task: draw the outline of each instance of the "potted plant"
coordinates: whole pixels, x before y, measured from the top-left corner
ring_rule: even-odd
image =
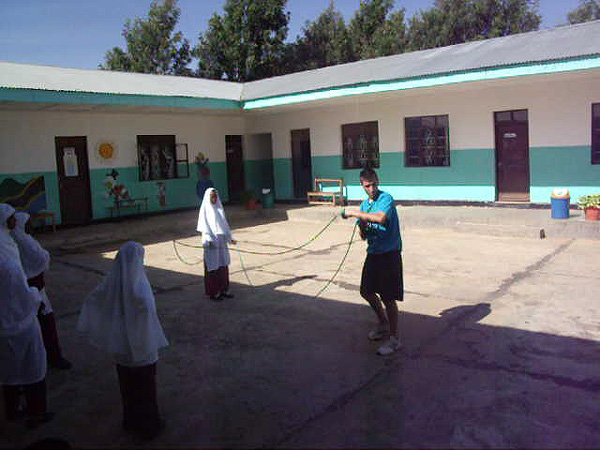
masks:
[[[600,194],[592,194],[590,195],[586,195],[580,196],[577,203],[578,203],[579,208],[583,209],[585,214],[585,220],[600,220]]]
[[[249,210],[253,210],[256,209],[256,203],[257,199],[256,194],[253,190],[247,190],[243,192],[242,191],[241,198],[243,205],[244,203],[245,208]]]

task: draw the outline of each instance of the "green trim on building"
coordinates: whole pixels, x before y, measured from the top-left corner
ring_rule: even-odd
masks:
[[[179,96],[140,95],[61,91],[55,91],[13,88],[0,88],[0,101],[6,101],[40,103],[88,104],[99,105],[108,105],[147,106],[181,108],[232,109],[241,109],[241,101],[234,100],[207,98],[199,98]]]
[[[575,203],[580,195],[600,193],[600,165],[591,165],[591,146],[560,146],[556,147],[531,147],[529,151],[530,157],[530,201],[534,203],[550,203],[550,196],[553,189],[558,188],[566,188],[570,190],[571,203]]]
[[[284,200],[294,199],[292,164],[291,158],[273,158],[273,167],[275,191],[275,199]]]
[[[596,56],[562,61],[553,61],[530,64],[524,64],[506,67],[483,68],[459,72],[444,73],[421,77],[356,84],[337,88],[333,88],[289,94],[244,101],[242,105],[244,110],[248,110],[327,99],[349,96],[421,88],[477,81],[500,79],[532,75],[547,74],[600,68],[600,57]]]

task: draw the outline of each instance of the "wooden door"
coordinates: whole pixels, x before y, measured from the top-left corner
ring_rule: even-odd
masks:
[[[73,225],[87,223],[92,219],[90,180],[87,149],[87,138],[83,137],[55,137],[56,158],[61,217],[61,224]]]
[[[295,198],[306,198],[307,194],[312,188],[312,171],[311,158],[310,133],[309,129],[291,130],[292,152],[292,163],[294,190],[294,194]]]
[[[242,145],[242,136],[238,135],[226,135],[226,156],[228,183],[228,193],[230,202],[239,202],[245,189],[244,172]]]
[[[527,110],[507,111],[500,113],[496,113],[495,127],[496,141],[496,167],[498,200],[510,202],[530,202],[529,191],[530,179]]]

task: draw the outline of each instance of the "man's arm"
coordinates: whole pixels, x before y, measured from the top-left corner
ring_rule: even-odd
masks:
[[[348,217],[355,217],[362,221],[381,224],[384,225],[387,219],[387,215],[383,212],[368,213],[355,210],[349,210],[345,209],[345,215]]]

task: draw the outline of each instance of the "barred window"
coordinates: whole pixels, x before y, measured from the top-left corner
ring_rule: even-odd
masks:
[[[412,167],[437,166],[450,166],[448,115],[440,115],[438,116],[426,116],[405,118],[405,139],[406,143],[405,158],[405,167]]]
[[[175,135],[137,135],[138,153],[139,181],[161,180],[189,177],[187,144],[176,144],[176,140]]]
[[[595,103],[597,104],[592,104],[592,133],[591,144],[592,142],[591,151],[591,164],[600,164],[600,103]]]
[[[366,167],[379,168],[379,148],[378,125],[377,121],[347,124],[342,125],[342,135],[343,169],[354,169]]]

